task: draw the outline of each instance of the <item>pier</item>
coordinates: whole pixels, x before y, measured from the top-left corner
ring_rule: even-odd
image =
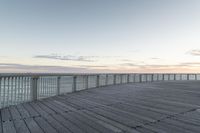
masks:
[[[21,75],[5,74],[1,76],[1,88],[0,133],[156,133],[196,133],[200,132],[200,80],[200,74],[91,74],[71,74],[67,75],[51,74],[46,75],[38,74],[28,74]]]

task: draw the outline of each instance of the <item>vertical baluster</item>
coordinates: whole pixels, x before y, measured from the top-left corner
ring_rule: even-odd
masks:
[[[46,84],[47,82],[46,86],[47,84],[47,89],[46,87],[47,91],[47,95],[45,97],[49,96],[50,94],[50,88],[49,79],[50,81],[49,77],[46,78],[47,80]]]
[[[39,83],[40,89],[40,93],[39,91],[40,95],[45,95],[45,82],[43,77],[40,77]]]
[[[88,75],[83,76],[85,77],[85,89],[88,89]]]
[[[22,102],[21,101],[21,94],[20,81],[20,77],[18,77],[18,103]]]
[[[117,78],[116,74],[112,75],[114,76],[113,79],[113,84],[116,85],[116,78]]]
[[[120,74],[120,84],[122,84],[122,79],[123,81],[122,77],[123,78],[122,76],[124,75]]]
[[[51,77],[49,77],[49,89],[50,93],[49,93],[48,97],[52,95],[53,95],[53,78]]]
[[[139,81],[141,84],[142,80],[142,74],[139,74]]]
[[[76,92],[77,82],[77,76],[73,76],[73,83],[72,92]]]
[[[128,74],[127,75],[127,83],[130,83],[130,76],[132,75]]]
[[[17,104],[17,93],[18,95],[17,91],[18,93],[17,84],[17,77],[15,77],[14,80],[15,86],[14,84],[15,92],[14,96],[15,94],[14,99],[15,104]]]
[[[106,81],[105,85],[108,85],[108,74],[106,74]]]
[[[27,101],[31,100],[29,99],[30,93],[30,79],[31,78],[27,77]]]
[[[47,94],[46,85],[46,78],[42,77],[39,79],[43,80],[43,93],[39,95],[43,96],[42,97],[46,95]]]
[[[8,78],[7,82],[8,80],[7,87],[7,102],[6,106],[8,106],[10,103],[10,99],[9,101],[10,95],[10,77],[8,77]]]
[[[187,74],[187,80],[189,80],[189,74]]]
[[[14,103],[13,98],[14,97],[14,93],[13,90],[14,92],[13,81],[13,77],[11,77],[10,81],[11,79],[11,105],[15,104]]]
[[[157,74],[157,81],[159,81],[159,74]]]
[[[21,77],[21,83],[22,95],[22,102],[24,102],[24,97],[25,93],[24,86],[24,77]]]
[[[96,86],[98,89],[99,85],[100,75],[97,75],[96,82]]]
[[[0,77],[0,108],[2,108],[2,77]]]
[[[134,74],[134,79],[133,81],[135,84],[136,80],[136,74]]]
[[[29,101],[29,96],[30,92],[29,94],[30,83],[30,79],[31,78],[27,77],[27,101]]]
[[[38,81],[39,77],[37,76],[33,76],[31,80],[32,80],[31,83],[31,87],[32,85],[31,89],[32,93],[31,91],[32,97],[33,102],[35,100],[37,100],[38,95],[37,90],[38,92]]]
[[[45,83],[45,95],[44,96],[48,95],[49,91],[48,93],[48,81],[47,77],[44,77]]]
[[[61,76],[57,77],[57,95],[61,94],[60,93],[60,81],[61,77],[59,77]]]
[[[4,77],[3,80],[3,107],[5,107],[5,103],[6,93],[6,77]]]
[[[27,77],[24,77],[23,81],[24,79],[24,100],[27,101]]]

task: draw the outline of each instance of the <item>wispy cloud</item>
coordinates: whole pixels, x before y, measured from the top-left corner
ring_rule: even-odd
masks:
[[[103,65],[79,65],[79,67],[90,68],[107,68],[109,66]]]
[[[200,49],[193,49],[195,50],[191,50],[187,52],[189,54],[195,56],[200,56]]]
[[[178,68],[176,69],[184,67],[191,67],[189,68],[196,67],[200,67],[200,62],[181,62],[183,63],[173,64],[162,64],[164,65],[156,64],[140,64],[130,63],[126,63],[118,64],[123,67],[123,66],[126,67],[130,67],[141,68],[146,69],[146,68],[150,69],[148,68],[157,69],[161,69],[165,68],[163,69],[172,68]]]
[[[60,60],[67,61],[73,61],[88,62],[95,62],[100,60],[115,59],[121,58],[121,56],[96,56],[90,55],[92,56],[76,55],[66,55],[62,56],[64,55],[54,54],[51,54],[47,55],[37,55],[33,56],[33,58],[46,59]]]
[[[161,58],[153,57],[149,59],[153,60],[161,60]]]
[[[16,64],[0,63],[0,72],[4,73],[5,72],[10,72],[8,73],[17,72],[35,72],[39,73],[37,72],[46,73],[79,73],[92,72],[94,71],[90,69],[85,67],[75,67],[59,66],[48,66],[34,65],[30,65]]]
[[[72,61],[77,61],[88,62],[92,62],[95,60],[90,59],[95,57],[91,56],[92,57],[87,56],[72,56],[74,55],[61,56],[56,54],[52,54],[50,55],[38,55],[34,56],[34,58],[38,58],[49,59],[59,60]]]

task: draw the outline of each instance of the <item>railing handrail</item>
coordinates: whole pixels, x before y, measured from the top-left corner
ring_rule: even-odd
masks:
[[[0,77],[4,77],[17,76],[78,76],[93,75],[115,75],[113,74],[120,75],[135,74],[183,74],[181,75],[188,74],[192,74],[190,75],[196,74],[200,74],[200,73],[0,73]]]

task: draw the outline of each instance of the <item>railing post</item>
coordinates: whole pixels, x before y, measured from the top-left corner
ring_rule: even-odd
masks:
[[[141,84],[142,80],[142,74],[139,74],[139,81]]]
[[[104,84],[108,85],[108,74],[106,74],[106,83]]]
[[[162,78],[163,82],[165,79],[164,78],[164,74],[162,74]]]
[[[187,74],[187,80],[189,80],[189,74]]]
[[[144,82],[148,82],[148,74],[145,74],[145,79],[146,81]]]
[[[122,84],[122,80],[123,76],[124,75],[120,74],[120,84]]]
[[[116,76],[118,75],[114,74],[113,76],[114,80],[113,78],[113,84],[116,85]]]
[[[0,77],[0,95],[1,93],[1,87],[2,89],[1,85],[2,77]],[[0,108],[2,108],[2,102],[0,97]]]
[[[31,81],[31,87],[32,101],[38,100],[37,99],[38,85],[38,81],[39,77],[37,76],[32,76]]]
[[[73,83],[72,92],[76,92],[76,88],[77,80],[77,76],[73,76]]]
[[[61,76],[57,77],[57,95],[61,94],[60,93],[60,81],[61,77],[59,77]]]
[[[197,74],[195,74],[195,80],[197,80]]]
[[[95,75],[97,76],[96,81],[96,87],[98,88],[100,84],[99,85],[100,75]]]
[[[130,83],[130,74],[127,74],[127,83]]]
[[[85,88],[88,89],[88,75],[85,75]]]

